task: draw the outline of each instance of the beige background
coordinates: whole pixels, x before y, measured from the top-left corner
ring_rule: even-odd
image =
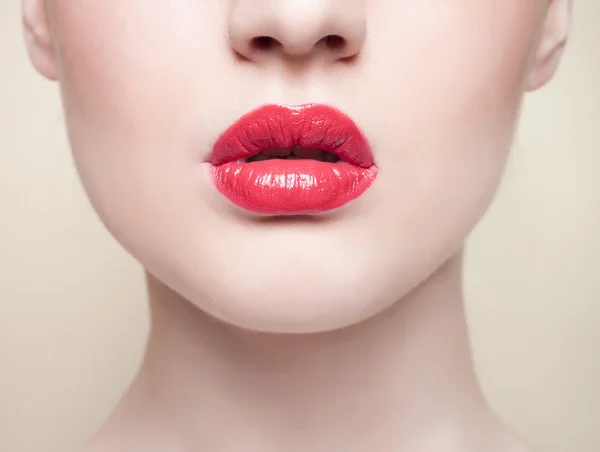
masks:
[[[576,0],[574,35],[562,71],[549,88],[528,98],[512,161],[499,198],[470,241],[467,265],[467,297],[477,365],[487,394],[501,416],[543,452],[600,452],[600,176],[600,0]],[[0,10],[0,452],[63,452],[73,450],[92,432],[114,404],[134,372],[142,351],[147,325],[142,274],[137,265],[111,239],[94,216],[79,185],[66,143],[56,86],[42,80],[29,67],[21,43],[18,0],[2,0]]]

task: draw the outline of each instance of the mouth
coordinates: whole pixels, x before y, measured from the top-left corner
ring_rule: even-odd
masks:
[[[361,196],[376,179],[377,169],[368,142],[356,125],[348,116],[328,106],[311,104],[293,107],[273,105],[262,107],[242,117],[222,134],[215,144],[209,159],[211,177],[218,191],[228,200],[244,210],[259,214],[280,215],[316,214],[339,208]]]

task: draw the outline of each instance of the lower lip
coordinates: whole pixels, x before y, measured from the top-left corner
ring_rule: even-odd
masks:
[[[248,163],[244,162],[233,162],[211,167],[210,170],[213,181],[219,192],[237,206],[254,213],[273,215],[316,214],[339,208],[362,195],[376,179],[377,169],[374,165],[368,168],[363,168],[345,163],[331,163],[306,159],[293,160],[274,159]]]

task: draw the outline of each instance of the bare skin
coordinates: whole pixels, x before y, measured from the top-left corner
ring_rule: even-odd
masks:
[[[460,257],[447,263],[423,285],[389,310],[360,324],[340,330],[310,335],[273,335],[240,330],[220,323],[192,307],[151,277],[149,283],[153,313],[152,332],[145,361],[139,375],[115,413],[94,441],[91,451],[161,451],[166,450],[191,451],[200,444],[204,450],[324,451],[439,452],[451,451],[470,452],[523,452],[530,451],[491,412],[479,388],[472,366],[460,290]]]
[[[104,1],[23,0],[27,44],[32,63],[41,74],[60,83],[73,157],[90,200],[107,229],[147,270],[152,323],[146,356],[137,377],[112,416],[87,448],[94,452],[290,451],[401,452],[522,452],[530,450],[497,419],[483,397],[472,366],[461,288],[462,255],[465,239],[491,203],[503,173],[524,94],[545,85],[556,71],[569,32],[570,0],[461,0],[457,2],[384,0],[252,0]],[[334,213],[306,220],[266,221],[239,211],[217,193],[200,162],[224,128],[244,113],[264,103],[329,103],[349,113],[370,140],[381,175],[365,195]],[[252,40],[267,35],[280,44],[258,50]],[[322,37],[340,35],[345,43],[339,48],[324,47]]]

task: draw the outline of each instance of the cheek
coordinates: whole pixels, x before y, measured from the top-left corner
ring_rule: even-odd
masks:
[[[384,107],[377,122],[380,128],[397,132],[409,138],[452,139],[449,144],[464,136],[486,135],[491,139],[510,131],[517,114],[535,41],[538,34],[531,5],[541,2],[509,0],[499,2],[482,0],[461,2],[464,6],[451,5],[434,7],[432,0],[424,0],[409,16],[391,13],[377,17],[378,29],[374,31],[367,50],[368,59],[365,63],[366,79],[374,81],[364,85],[365,97]],[[435,14],[426,10],[437,10]],[[432,145],[431,150],[440,148]]]
[[[125,225],[135,225],[147,218],[168,218],[177,207],[172,197],[175,193],[182,202],[188,201],[185,194],[198,192],[191,178],[201,150],[193,144],[200,127],[206,135],[214,135],[210,128],[210,110],[198,115],[199,105],[211,104],[217,95],[210,87],[215,85],[215,77],[226,78],[227,72],[220,66],[226,58],[214,56],[225,54],[219,18],[226,12],[220,2],[177,1],[177,7],[168,6],[172,2],[136,0],[81,1],[76,8],[68,0],[56,0],[52,5],[61,63],[60,72],[62,94],[71,145],[81,178],[95,208],[112,230],[111,219]],[[198,92],[198,86],[203,87],[204,98],[198,103],[198,97],[190,94]]]
[[[368,44],[365,79],[373,82],[364,85],[364,96],[380,109],[368,119],[380,166],[380,186],[382,192],[395,194],[386,199],[386,215],[392,216],[380,236],[388,238],[392,235],[405,245],[426,253],[436,250],[443,254],[463,239],[488,207],[499,185],[513,137],[535,41],[539,32],[535,19],[539,2],[516,1],[494,2],[477,0],[469,10],[454,5],[440,6],[439,15],[423,14],[424,20],[409,17],[397,24],[399,15],[391,13],[378,18],[379,27]],[[425,9],[432,8],[431,1],[418,2]]]
[[[181,136],[181,132],[198,127],[190,118],[198,120],[191,94],[202,91],[204,103],[214,102],[216,94],[210,87],[227,82],[228,71],[224,70],[226,43],[222,35],[226,10],[221,2],[200,2],[193,0],[177,0],[177,7],[166,1],[127,0],[82,1],[76,9],[68,0],[56,0],[55,13],[61,65],[60,74],[63,97],[71,131],[84,136],[88,140],[95,135],[104,140],[108,132],[117,141],[128,143],[141,139],[156,142],[175,136]]]
[[[472,8],[456,8],[430,16],[429,22],[416,25],[407,23],[399,38],[408,44],[396,46],[395,55],[385,59],[374,53],[378,61],[387,60],[388,68],[381,85],[391,87],[386,95],[389,110],[395,110],[398,114],[382,116],[390,119],[387,124],[390,129],[395,121],[395,128],[411,142],[414,153],[409,152],[414,159],[429,159],[433,169],[443,162],[448,169],[459,165],[469,167],[471,161],[484,164],[487,159],[503,161],[495,154],[506,152],[514,131],[535,42],[539,32],[535,26],[536,8],[541,2],[514,0],[495,2],[479,0],[475,2],[464,1]]]

